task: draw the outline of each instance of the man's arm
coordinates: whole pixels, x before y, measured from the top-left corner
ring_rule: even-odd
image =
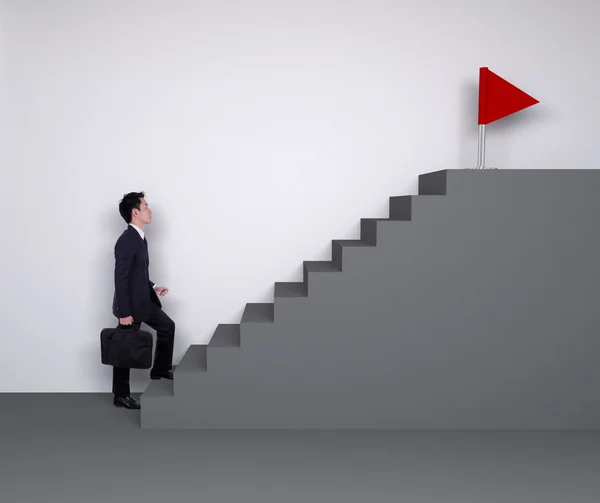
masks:
[[[169,289],[163,286],[158,286],[151,281],[149,281],[151,288],[155,291],[158,296],[163,296],[167,294]]]
[[[118,318],[124,318],[131,316],[129,282],[129,277],[134,257],[134,253],[131,247],[123,240],[118,240],[114,248],[115,262],[115,269],[114,273],[115,289],[117,304]]]

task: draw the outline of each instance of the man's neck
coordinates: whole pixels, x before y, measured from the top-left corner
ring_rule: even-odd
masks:
[[[131,224],[136,226],[137,227],[141,230],[144,231],[145,224],[136,222],[134,222],[132,220]]]

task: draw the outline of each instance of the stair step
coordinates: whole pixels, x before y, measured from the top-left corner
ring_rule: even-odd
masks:
[[[252,323],[269,322],[274,322],[274,303],[247,303],[241,321],[243,323],[248,322]]]
[[[375,246],[376,242],[377,226],[378,222],[390,222],[394,220],[387,218],[361,218],[360,223],[361,236],[361,240],[369,243],[370,245]]]
[[[404,221],[412,221],[412,213],[414,198],[420,196],[394,196],[389,198],[389,217],[391,220]]]
[[[152,380],[144,392],[142,396],[151,397],[171,397],[174,395],[173,388],[173,380],[167,379],[161,379],[157,380]]]
[[[240,334],[240,324],[219,324],[212,337],[209,342],[209,346],[214,347],[240,347],[241,343]]]
[[[447,195],[448,174],[448,170],[440,170],[438,171],[419,175],[418,180],[418,193],[424,195]]]
[[[302,282],[290,282],[288,283],[282,282],[275,283],[274,294],[275,297],[283,297],[288,298],[305,297],[308,295],[307,291],[307,287],[306,283]]]
[[[188,349],[183,356],[174,372],[189,372],[206,371],[207,367],[206,345],[200,345],[196,344],[194,345],[190,345]]]
[[[332,240],[332,252],[331,250],[332,261],[336,268],[343,271],[343,248],[363,248],[368,247],[372,248],[375,246],[364,240]]]
[[[304,282],[308,284],[308,273],[324,273],[341,272],[341,267],[333,261],[303,261],[303,276]]]

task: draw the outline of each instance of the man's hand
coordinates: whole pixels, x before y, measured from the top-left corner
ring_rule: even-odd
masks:
[[[168,293],[169,289],[166,287],[156,285],[155,287],[154,285],[154,289],[159,296],[164,296]]]
[[[124,326],[128,326],[133,324],[133,317],[131,316],[124,318],[119,318],[119,323]]]

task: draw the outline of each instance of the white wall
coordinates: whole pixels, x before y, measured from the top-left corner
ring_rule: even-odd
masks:
[[[237,323],[247,302],[271,302],[274,281],[300,281],[302,260],[329,260],[331,238],[358,238],[360,217],[387,217],[388,196],[416,193],[418,174],[441,169],[473,167],[477,151],[477,87],[479,66],[486,66],[540,100],[540,104],[488,127],[488,164],[502,168],[598,168],[600,150],[597,138],[600,104],[597,98],[600,38],[596,29],[600,6],[589,0],[534,1],[440,0],[419,2],[372,0],[244,1],[0,1],[0,85],[2,254],[1,269],[0,392],[110,391],[111,369],[100,364],[99,331],[116,323],[111,313],[114,242],[124,228],[116,204],[127,191],[145,190],[155,217],[147,232],[151,255],[151,279],[172,289],[163,306],[177,323],[176,362],[190,344],[207,342],[218,323]],[[147,371],[134,371],[133,391],[145,389]]]

